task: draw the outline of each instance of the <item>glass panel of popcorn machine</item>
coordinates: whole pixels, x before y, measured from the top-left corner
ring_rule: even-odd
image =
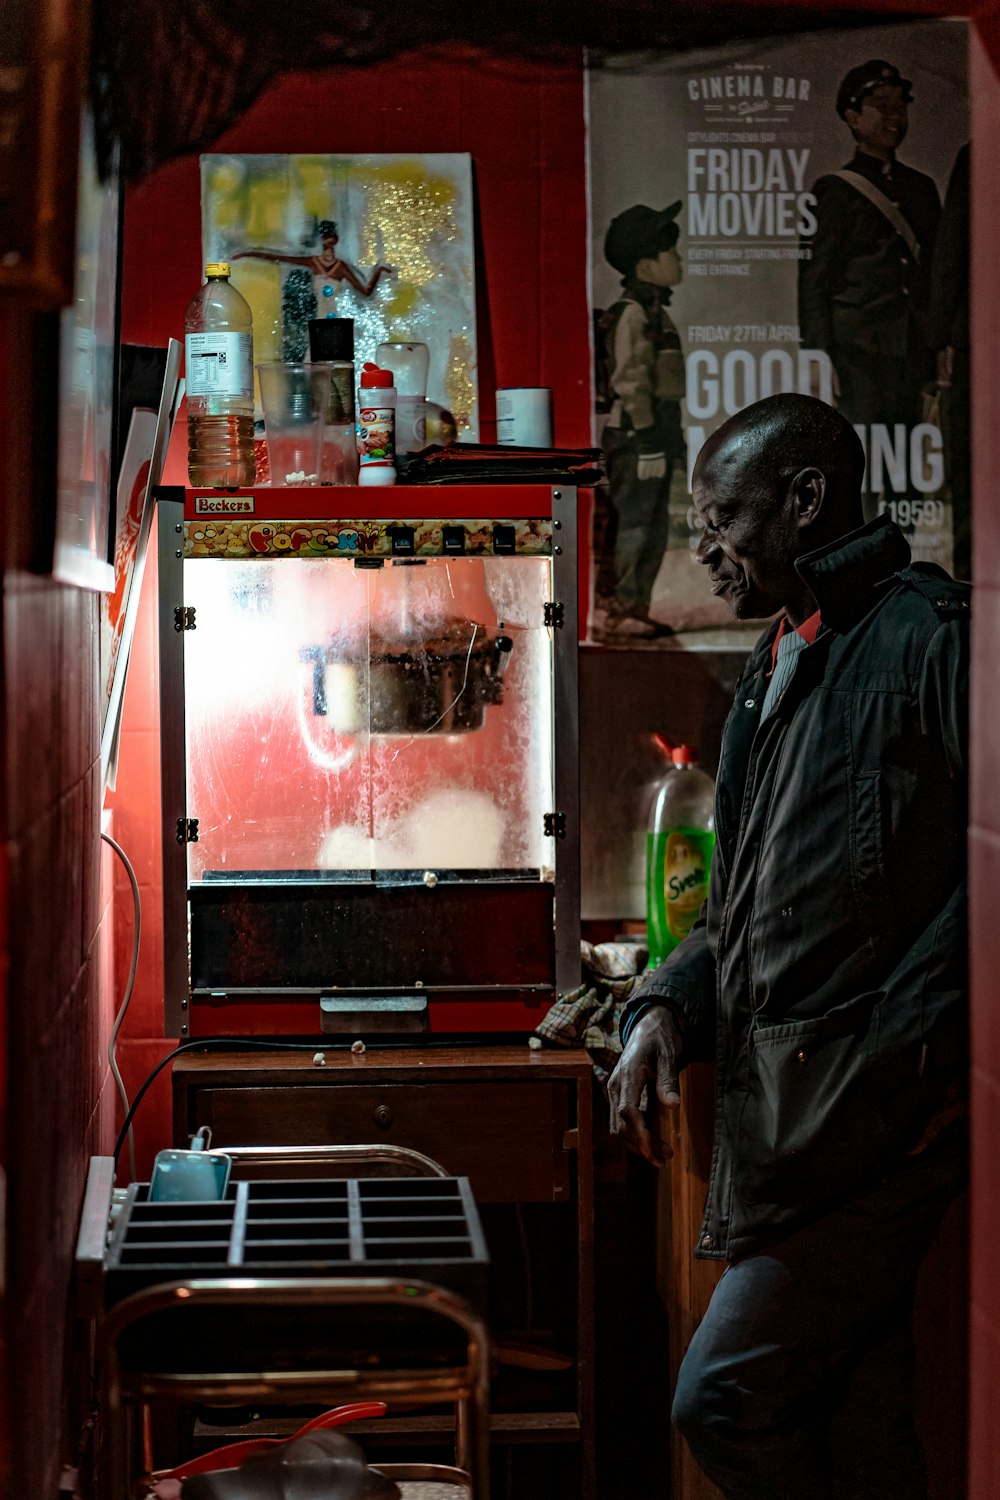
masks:
[[[185,569],[185,602],[196,607],[197,628],[185,640],[189,811],[199,819],[199,840],[188,847],[192,882],[212,875],[333,878],[369,871],[428,870],[538,872],[551,854],[542,819],[552,805],[552,650],[542,611],[551,591],[548,559],[532,557],[391,559],[380,569],[355,568],[350,559],[204,560]]]

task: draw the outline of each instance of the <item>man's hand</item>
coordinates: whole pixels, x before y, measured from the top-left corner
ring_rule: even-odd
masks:
[[[665,1006],[655,1005],[637,1021],[631,1032],[625,1049],[609,1081],[610,1121],[612,1133],[622,1137],[627,1146],[655,1166],[662,1167],[673,1153],[661,1124],[660,1109],[676,1110],[680,1104],[677,1074],[682,1040],[670,1011]]]

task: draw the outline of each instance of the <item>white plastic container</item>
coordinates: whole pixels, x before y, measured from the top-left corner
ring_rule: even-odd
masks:
[[[395,417],[396,395],[392,373],[371,363],[365,363],[360,378],[358,400],[358,425],[359,485],[393,485],[396,481],[395,452]]]
[[[499,444],[551,449],[553,442],[552,392],[550,388],[501,388],[496,391],[497,415],[497,440]]]
[[[255,477],[252,313],[249,304],[229,282],[230,268],[224,261],[206,264],[206,281],[189,305],[185,318],[185,367],[188,433],[188,468],[190,485],[198,487],[235,488],[253,485]]]

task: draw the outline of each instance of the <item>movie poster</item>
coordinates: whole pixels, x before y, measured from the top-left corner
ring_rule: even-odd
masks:
[[[737,43],[707,52],[609,59],[589,71],[591,254],[595,368],[595,439],[604,449],[609,477],[595,504],[589,638],[620,645],[730,645],[747,633],[712,596],[694,554],[700,535],[690,499],[690,472],[703,442],[725,419],[765,395],[796,390],[835,404],[856,427],[866,450],[866,519],[887,511],[905,531],[915,557],[969,577],[969,427],[967,27],[963,21],[930,21]]]

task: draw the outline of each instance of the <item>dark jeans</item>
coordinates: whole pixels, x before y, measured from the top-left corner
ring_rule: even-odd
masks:
[[[927,1500],[925,1467],[912,1416],[913,1351],[910,1325],[917,1273],[946,1207],[964,1185],[965,1131],[954,1125],[895,1177],[769,1249],[732,1264],[725,1272],[681,1365],[672,1415],[703,1471],[731,1500]]]

